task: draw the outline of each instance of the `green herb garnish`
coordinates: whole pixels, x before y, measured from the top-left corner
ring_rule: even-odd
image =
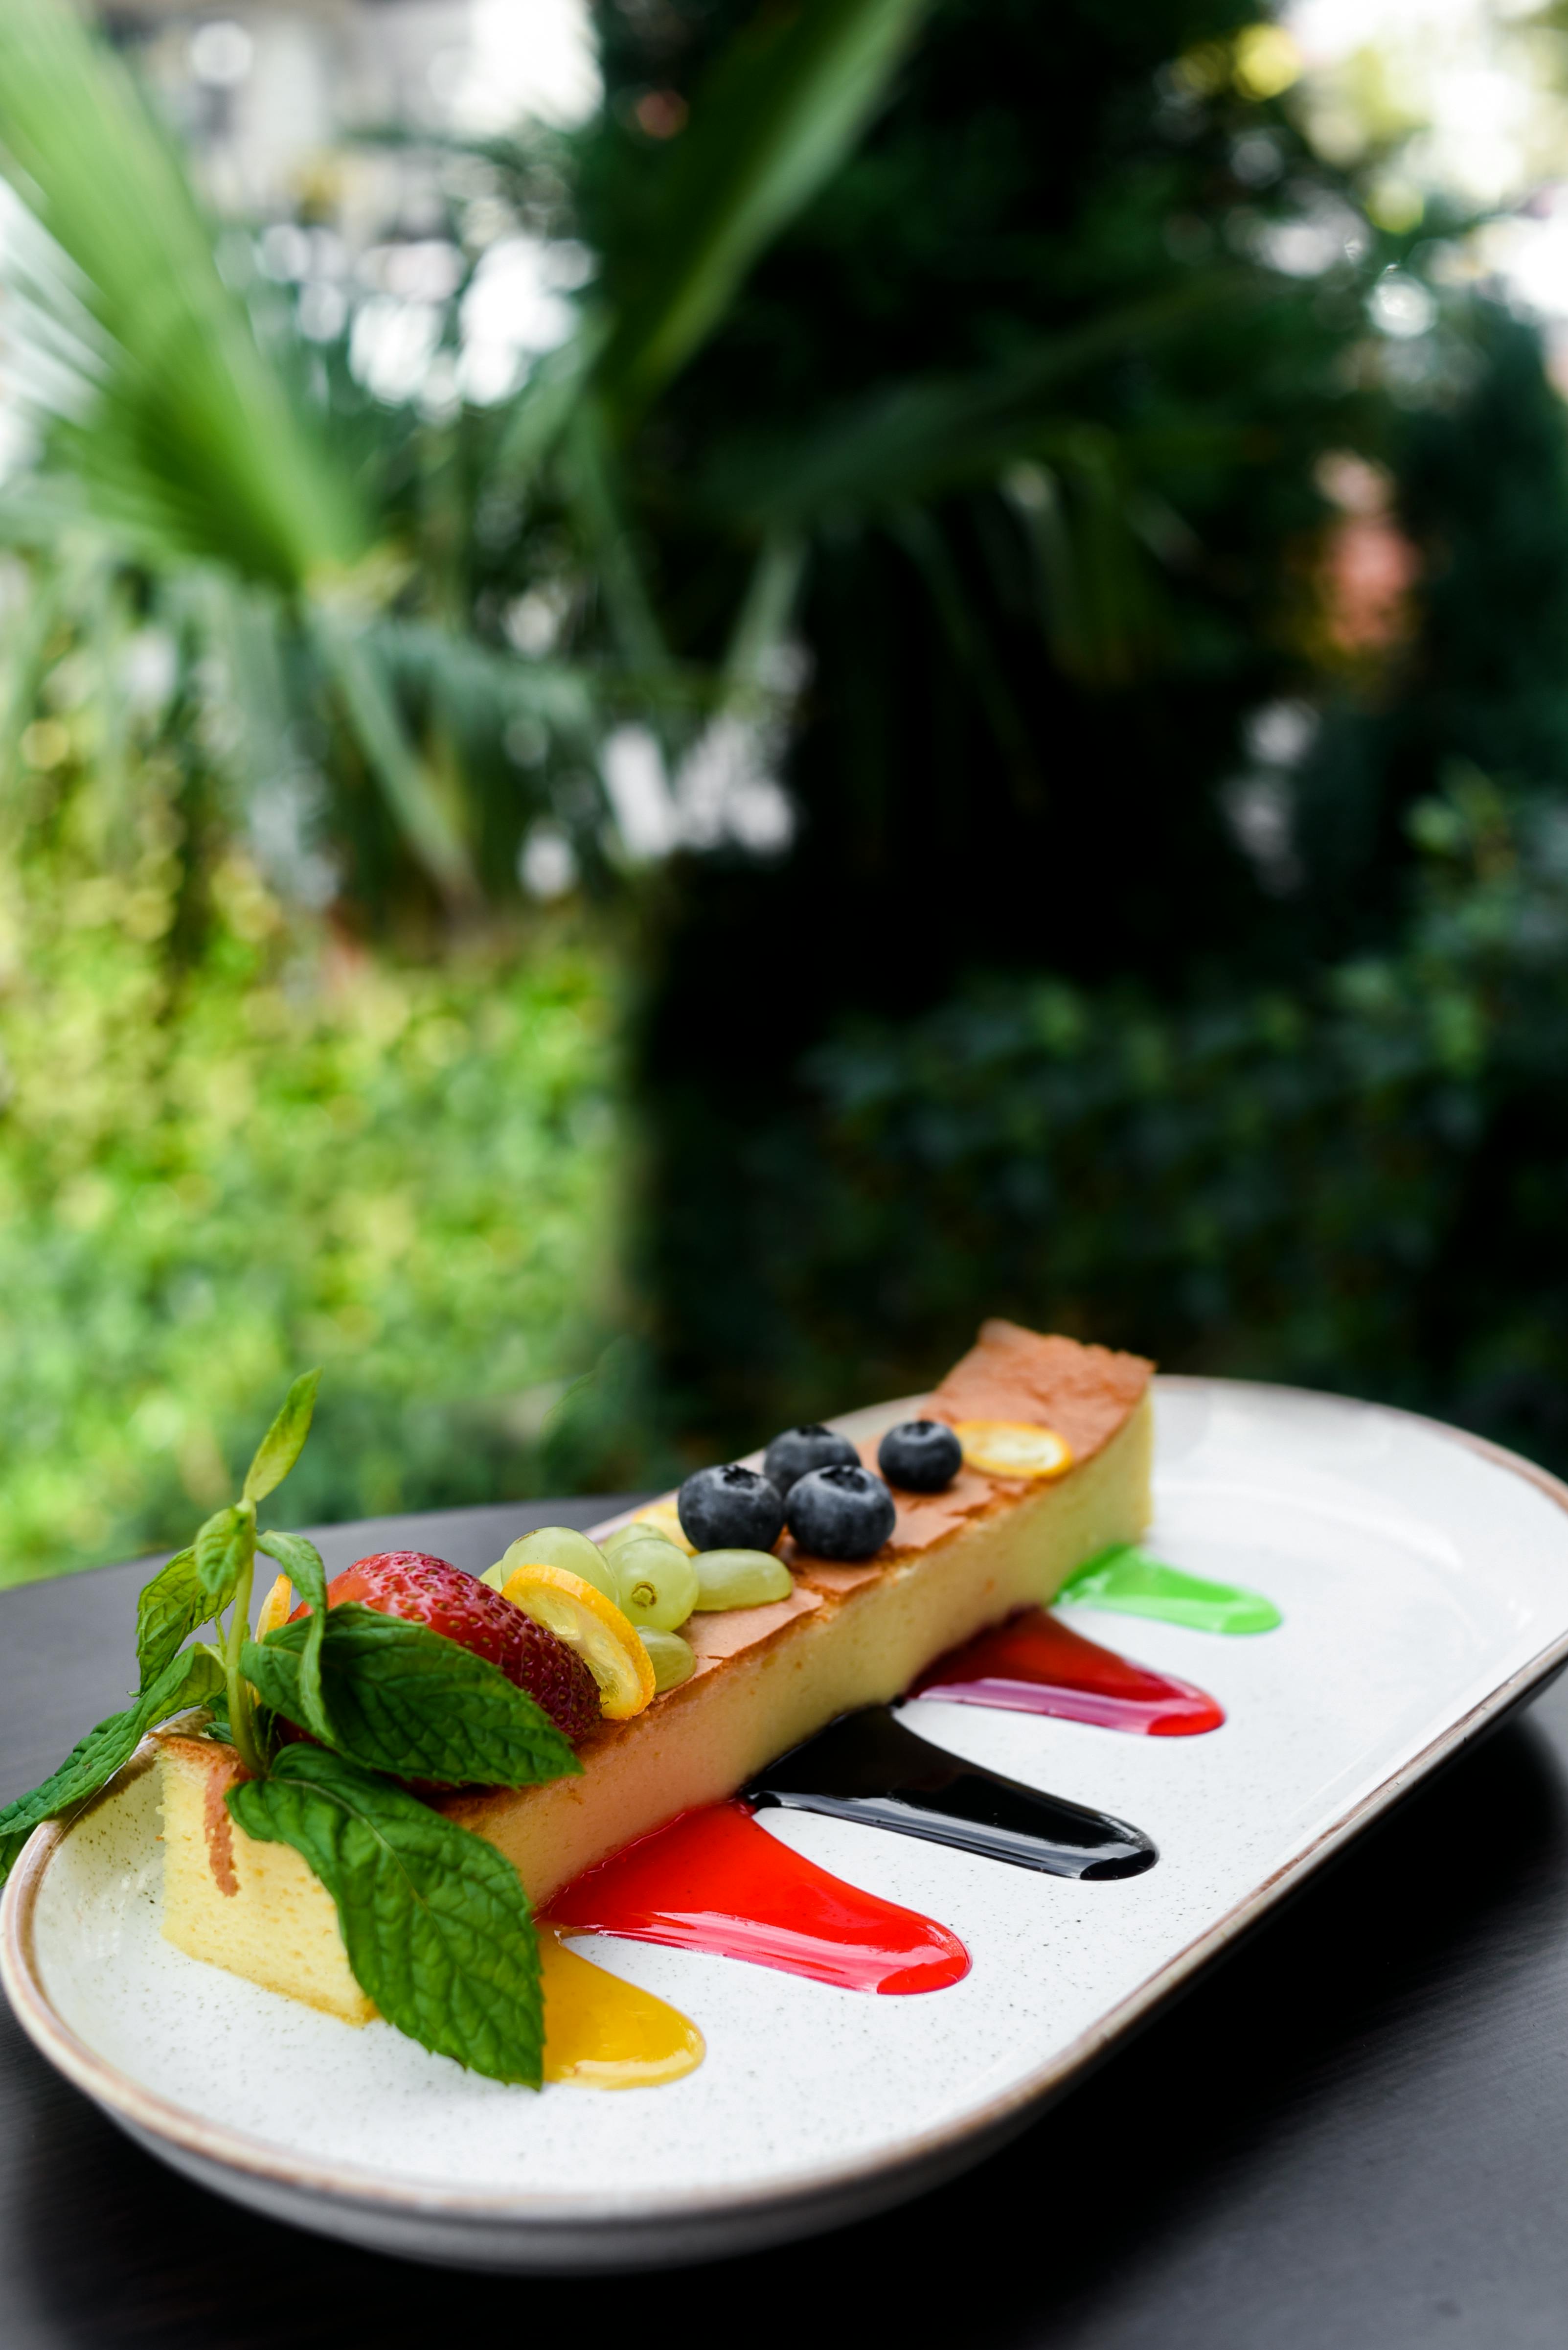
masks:
[[[493,1846],[383,1778],[321,1747],[286,1747],[266,1779],[242,1783],[231,1792],[230,1811],[248,1835],[294,1846],[335,1898],[352,1973],[384,2017],[421,2044],[495,2079],[539,2085],[544,2037],[538,1950],[525,1895],[513,1866]]]
[[[525,1785],[578,1768],[570,1747],[535,1702],[491,1663],[425,1626],[350,1601],[327,1614],[320,1650],[320,1682],[331,1724],[328,1742],[343,1756],[369,1769],[452,1784]],[[277,1628],[263,1645],[247,1642],[241,1657],[245,1674],[265,1703],[302,1724],[309,1704],[302,1689],[306,1645],[317,1621],[306,1618]]]
[[[572,1748],[542,1709],[494,1666],[439,1632],[354,1603],[327,1610],[326,1572],[317,1549],[300,1534],[257,1528],[257,1505],[290,1473],[309,1431],[319,1372],[296,1378],[254,1456],[238,1502],[214,1513],[141,1591],[136,1614],[140,1691],[127,1709],[99,1723],[42,1785],[0,1810],[0,1883],[39,1824],[78,1813],[123,1767],[146,1732],[191,1706],[207,1706],[209,1729],[235,1748],[247,1775],[227,1792],[229,1812],[248,1835],[296,1848],[333,1898],[352,1974],[382,2015],[422,2045],[498,2080],[539,2085],[544,2036],[537,1941],[528,1899],[514,1867],[492,1846],[421,1802],[400,1780],[524,1786],[579,1771]],[[280,1565],[310,1611],[255,1641],[250,1604],[258,1551]],[[282,1742],[280,1721],[306,1732],[314,1744]]]

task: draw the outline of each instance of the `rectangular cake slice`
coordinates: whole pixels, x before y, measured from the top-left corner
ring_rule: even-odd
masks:
[[[177,1948],[354,2024],[363,2024],[376,2012],[350,1970],[333,1903],[301,1856],[286,1844],[256,1842],[231,1820],[224,1801],[225,1791],[244,1773],[233,1747],[167,1730],[160,1737],[163,1815],[163,1933]]]
[[[685,1630],[698,1654],[698,1672],[626,1722],[603,1722],[581,1747],[582,1776],[521,1790],[463,1791],[442,1800],[449,1814],[492,1842],[514,1862],[537,1907],[586,1868],[686,1811],[729,1798],[765,1765],[849,1711],[898,1698],[931,1661],[1023,1606],[1047,1604],[1075,1568],[1107,1545],[1137,1539],[1150,1517],[1151,1366],[1141,1358],[994,1321],[927,1400],[890,1408],[883,1424],[920,1412],[952,1422],[1004,1421],[1053,1429],[1072,1446],[1072,1466],[1049,1482],[995,1475],[966,1466],[944,1492],[897,1495],[898,1519],[888,1544],[864,1565],[834,1565],[783,1550],[795,1575],[792,1596],[774,1605],[693,1617]],[[334,1974],[327,1958],[337,1929],[330,1900],[303,1866],[275,1882],[277,1865],[296,1856],[254,1846],[220,1813],[233,1752],[187,1737],[165,1737],[165,1932],[182,1949],[354,2020],[340,1942]],[[287,1915],[286,1933],[267,1931],[268,1907]],[[875,1466],[877,1429],[868,1433],[863,1455]]]

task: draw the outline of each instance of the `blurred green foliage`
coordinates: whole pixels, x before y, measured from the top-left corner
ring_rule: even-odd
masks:
[[[16,0],[0,28],[0,129],[24,191],[83,277],[28,255],[8,316],[69,375],[34,469],[0,499],[12,569],[0,659],[0,1580],[175,1538],[227,1480],[263,1395],[311,1359],[327,1370],[302,1517],[656,1478],[797,1418],[921,1385],[997,1309],[1211,1368],[1389,1395],[1568,1460],[1563,1049],[1568,1010],[1568,469],[1561,410],[1529,329],[1449,283],[1446,218],[1377,228],[1355,177],[1307,147],[1247,0],[639,1],[601,9],[607,104],[582,135],[497,140],[446,159],[527,237],[581,239],[595,262],[572,334],[501,408],[373,398],[339,342],[306,348],[283,295],[213,244],[158,133],[61,0]],[[664,779],[674,855],[639,866],[618,824],[604,741],[633,717]],[[796,829],[769,855],[701,811],[701,779],[783,761]],[[584,888],[558,920],[520,907],[517,853],[540,826],[571,845]],[[1376,286],[1388,269],[1424,279],[1436,323],[1406,340],[1376,331]],[[452,380],[472,261],[453,193],[441,356]]]
[[[618,1130],[613,1006],[603,958],[564,931],[497,959],[477,947],[439,967],[410,967],[290,923],[242,844],[221,839],[192,858],[191,835],[212,819],[176,741],[142,744],[117,772],[75,754],[78,713],[33,723],[0,844],[0,1582],[175,1543],[227,1492],[254,1435],[256,1403],[309,1361],[325,1365],[320,1428],[293,1508],[306,1522],[524,1492],[558,1474],[547,1423],[568,1374],[592,1364],[618,1305],[603,1235],[614,1221]]]
[[[671,659],[622,504],[619,449],[628,431],[719,323],[755,256],[832,173],[873,113],[923,11],[924,0],[807,0],[783,18],[745,25],[715,63],[714,86],[668,179],[628,237],[641,259],[628,284],[611,273],[566,318],[570,330],[500,410],[462,398],[457,348],[476,257],[461,244],[462,186],[485,173],[494,208],[541,251],[570,224],[556,140],[485,142],[444,192],[452,278],[440,310],[440,373],[379,399],[350,367],[349,332],[313,348],[242,229],[219,244],[182,161],[131,70],[67,0],[14,0],[0,15],[0,167],[26,212],[8,210],[0,262],[13,352],[7,390],[38,426],[38,460],[0,494],[0,541],[26,552],[47,595],[83,606],[150,605],[208,667],[222,669],[234,715],[219,757],[236,795],[263,812],[305,777],[353,868],[342,877],[357,908],[428,951],[486,903],[514,896],[519,851],[535,823],[569,837],[585,880],[604,889],[624,858],[599,766],[600,740],[618,716],[652,710],[668,747],[691,741],[714,706],[751,683]],[[0,689],[16,713],[30,687],[25,651]],[[99,671],[99,696],[114,701],[113,673]]]
[[[968,1341],[976,1304],[1134,1348],[1153,1347],[1182,1368],[1364,1391],[1501,1433],[1552,1460],[1568,1454],[1568,1267],[1562,1239],[1568,1173],[1568,802],[1560,795],[1510,795],[1454,762],[1447,791],[1409,812],[1421,862],[1408,924],[1389,950],[1326,966],[1297,992],[1257,987],[1176,1009],[1137,985],[1095,991],[1044,977],[980,983],[910,1026],[861,1025],[818,1053],[811,1067],[826,1148],[789,1162],[772,1274],[819,1347],[818,1378],[851,1367],[855,1392],[892,1391],[913,1367]]]
[[[649,265],[628,300],[597,300],[508,409],[486,412],[451,393],[467,266],[461,263],[445,314],[445,397],[378,400],[352,373],[347,340],[310,348],[241,234],[223,251],[136,78],[66,0],[17,0],[0,16],[0,163],[30,214],[6,213],[7,335],[39,429],[37,456],[0,494],[0,767],[1,1040],[8,1068],[0,1136],[0,1582],[171,1539],[233,1483],[226,1458],[252,1434],[256,1402],[309,1357],[325,1363],[319,1439],[292,1506],[335,1517],[648,1472],[659,1440],[626,1425],[636,1351],[604,1341],[630,1313],[617,1286],[620,1191],[613,1003],[626,958],[581,912],[554,929],[518,905],[518,854],[538,825],[601,901],[627,865],[599,770],[600,738],[618,716],[649,709],[673,746],[747,681],[670,659],[618,505],[619,437],[714,327],[757,253],[833,171],[870,116],[920,14],[920,0],[818,0],[734,43],[664,205],[639,229]],[[498,141],[482,161],[519,232],[547,238],[565,225],[555,143]]]
[[[633,455],[650,559],[693,647],[705,643],[748,534],[787,525],[810,534],[798,629],[810,678],[787,771],[800,816],[794,851],[763,873],[724,855],[688,859],[666,895],[634,1065],[655,1151],[641,1263],[657,1340],[650,1386],[711,1453],[785,1421],[929,1380],[990,1310],[1140,1347],[1175,1367],[1222,1368],[1413,1400],[1568,1461],[1568,1362],[1560,1341],[1563,1211],[1562,827],[1567,806],[1568,476],[1562,413],[1531,329],[1441,282],[1448,222],[1438,209],[1396,237],[1372,222],[1355,176],[1307,151],[1283,103],[1247,85],[1248,9],[1216,1],[947,1],[864,148],[776,245]],[[604,11],[613,101],[583,182],[605,243],[650,163],[623,125],[638,88],[690,88],[738,7]],[[1370,294],[1386,269],[1428,273],[1433,327],[1406,342],[1376,332]]]

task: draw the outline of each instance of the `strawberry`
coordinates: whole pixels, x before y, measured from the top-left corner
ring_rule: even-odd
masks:
[[[600,1721],[597,1686],[581,1659],[552,1633],[478,1578],[431,1555],[407,1551],[373,1555],[358,1561],[329,1583],[328,1607],[354,1600],[390,1615],[425,1625],[488,1660],[533,1698],[566,1738],[576,1743]]]

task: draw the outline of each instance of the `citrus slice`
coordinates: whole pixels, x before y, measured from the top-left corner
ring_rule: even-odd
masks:
[[[581,1657],[598,1687],[602,1714],[612,1721],[628,1719],[643,1711],[655,1697],[657,1685],[653,1664],[632,1623],[611,1601],[583,1578],[565,1569],[530,1561],[520,1565],[508,1576],[502,1593]]]
[[[256,1622],[254,1638],[258,1642],[265,1641],[268,1635],[288,1620],[294,1603],[294,1596],[289,1577],[280,1573],[269,1588],[261,1605]]]
[[[1049,1479],[1058,1477],[1073,1465],[1072,1449],[1058,1432],[1040,1425],[1011,1420],[964,1420],[954,1424],[968,1467],[1007,1479]]]

